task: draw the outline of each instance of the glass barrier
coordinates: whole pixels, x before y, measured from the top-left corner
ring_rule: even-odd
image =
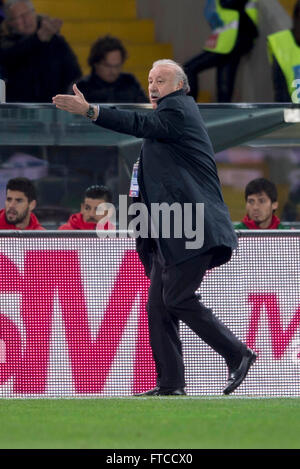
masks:
[[[88,119],[57,110],[52,104],[6,104],[0,104],[0,209],[4,206],[6,184],[11,177],[25,176],[33,180],[38,190],[39,198],[36,213],[46,228],[54,229],[66,221],[70,214],[79,211],[83,192],[89,186],[95,184],[105,184],[112,190],[114,197],[113,202],[117,207],[119,194],[128,194],[132,166],[139,154],[142,141],[137,138],[107,130],[94,125]],[[199,104],[199,109],[202,115],[214,147],[225,200],[229,207],[233,221],[239,221],[244,215],[244,187],[250,179],[262,176],[269,178],[279,187],[279,208],[278,213],[285,223],[292,223],[295,227],[300,221],[300,153],[298,149],[300,144],[300,112],[299,105],[291,104]],[[128,104],[114,104],[117,108],[136,110],[140,112],[152,112],[149,104],[132,105]]]

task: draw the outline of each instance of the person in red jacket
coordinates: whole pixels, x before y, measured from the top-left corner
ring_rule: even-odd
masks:
[[[9,180],[6,187],[6,195],[5,208],[0,211],[0,230],[45,230],[38,221],[37,217],[32,213],[36,206],[37,200],[36,190],[33,184],[29,179],[18,177]]]
[[[107,215],[97,215],[97,209],[100,204],[106,202],[111,203],[112,199],[111,191],[105,186],[94,185],[86,189],[84,193],[83,200],[81,204],[81,211],[78,213],[72,214],[66,224],[62,225],[57,229],[62,230],[96,230],[114,230],[115,226],[110,221],[106,221],[102,225],[101,220]]]
[[[274,183],[264,178],[258,178],[249,182],[245,188],[246,214],[241,223],[234,225],[235,229],[249,230],[258,229],[289,229],[282,225],[279,218],[274,214],[278,207],[278,203],[277,198],[278,198],[277,189]]]

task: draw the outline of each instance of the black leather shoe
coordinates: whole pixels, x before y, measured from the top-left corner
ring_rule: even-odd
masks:
[[[255,361],[257,357],[257,355],[255,352],[248,348],[241,361],[239,366],[233,370],[229,371],[229,374],[227,384],[223,391],[224,394],[227,395],[231,393],[237,389],[246,377],[250,367]]]
[[[152,396],[156,396],[159,390],[159,386],[156,386],[156,387],[152,389],[145,392],[134,394],[135,397],[143,397]]]
[[[157,386],[156,387],[150,390],[143,393],[136,394],[133,396],[139,397],[158,396],[179,396],[186,395],[186,393],[184,389],[183,388],[173,389],[161,388]]]
[[[182,396],[187,394],[183,388],[171,389],[166,389],[160,388],[157,395],[160,396]]]

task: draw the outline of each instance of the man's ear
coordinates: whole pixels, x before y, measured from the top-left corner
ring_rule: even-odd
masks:
[[[178,84],[176,89],[178,90],[183,88],[183,82],[181,79],[178,83]]]
[[[278,202],[278,201],[274,202],[272,204],[272,210],[275,211],[277,210],[279,205]]]
[[[29,204],[29,210],[32,211],[36,208],[37,203],[36,200],[32,200]]]

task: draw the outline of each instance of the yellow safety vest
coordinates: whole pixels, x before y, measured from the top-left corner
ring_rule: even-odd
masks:
[[[205,50],[217,53],[226,54],[230,53],[234,47],[237,39],[239,23],[239,12],[235,10],[224,8],[220,5],[220,0],[216,0],[216,11],[223,23],[223,26],[219,27],[212,31],[210,36],[205,43],[204,50]],[[247,2],[245,10],[248,15],[256,26],[258,23],[258,0],[253,0],[248,2]]]
[[[270,35],[267,37],[268,43],[268,52],[271,64],[273,60],[273,56],[275,57],[285,77],[289,93],[291,97],[295,91],[295,87],[292,82],[296,79],[300,79],[300,48],[297,44],[290,30],[284,30]],[[299,100],[292,99],[295,102],[299,102]]]

